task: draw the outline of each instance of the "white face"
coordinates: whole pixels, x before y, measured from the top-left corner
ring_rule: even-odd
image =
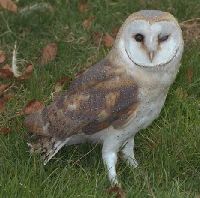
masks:
[[[150,23],[144,20],[136,20],[126,26],[122,34],[120,41],[121,45],[123,42],[123,47],[128,58],[135,64],[139,66],[151,67],[164,65],[172,61],[176,56],[179,51],[179,47],[182,46],[182,35],[181,31],[174,22],[163,21],[150,24]]]

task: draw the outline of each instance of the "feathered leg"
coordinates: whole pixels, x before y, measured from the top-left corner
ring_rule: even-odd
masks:
[[[102,155],[104,163],[108,171],[109,181],[110,179],[111,185],[119,185],[118,178],[117,180],[116,168],[117,158],[117,154],[119,150],[119,145],[118,147],[116,143],[114,146],[111,142],[111,141],[108,140],[104,142],[102,150]]]
[[[138,165],[136,158],[135,160],[134,153],[134,138],[130,138],[125,144],[121,151],[122,151],[123,157],[123,159],[127,161],[129,165],[133,166],[135,169]]]

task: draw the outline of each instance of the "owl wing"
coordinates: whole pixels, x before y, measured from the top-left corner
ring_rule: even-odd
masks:
[[[42,110],[39,115],[26,119],[26,124],[31,131],[38,134],[53,137],[57,139],[66,139],[66,138],[79,133],[83,133],[91,135],[111,126],[115,128],[122,127],[127,122],[129,117],[136,111],[138,104],[138,99],[137,95],[138,89],[136,84],[132,78],[118,68],[113,66],[108,60],[104,60],[92,67],[72,83],[67,92],[66,92],[58,98],[53,103]]]

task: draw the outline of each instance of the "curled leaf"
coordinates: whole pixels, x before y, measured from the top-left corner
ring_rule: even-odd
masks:
[[[23,113],[26,114],[30,114],[40,110],[44,108],[44,103],[34,99],[34,100],[29,101],[25,107],[24,106]]]
[[[11,68],[10,65],[6,64],[4,67],[0,68],[0,78],[12,78],[13,77],[13,73]]]
[[[103,37],[103,43],[105,47],[109,48],[113,46],[114,40],[112,36],[110,34],[106,33]]]
[[[4,128],[0,128],[0,134],[5,135],[9,134],[11,131],[11,129],[6,127],[2,127]]]
[[[78,5],[78,9],[80,13],[83,13],[88,11],[88,4],[86,0],[82,0],[80,1],[79,1]]]
[[[3,99],[0,99],[0,112],[2,112],[4,110],[5,102]]]
[[[4,52],[0,50],[0,64],[5,62],[6,58],[5,52]]]
[[[44,48],[43,47],[42,54],[40,62],[42,65],[45,65],[49,63],[49,62],[54,60],[57,54],[57,44],[55,43],[51,43],[47,44]]]
[[[11,0],[0,0],[0,6],[9,11],[16,13],[17,11],[17,5]]]

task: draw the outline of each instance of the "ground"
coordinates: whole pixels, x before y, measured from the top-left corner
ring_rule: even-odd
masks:
[[[105,190],[110,187],[101,157],[101,147],[97,145],[88,145],[72,146],[63,149],[47,166],[43,166],[39,156],[31,156],[26,145],[26,130],[23,124],[24,116],[18,114],[29,100],[36,99],[48,104],[51,100],[51,94],[56,81],[65,76],[73,79],[76,73],[103,58],[110,51],[100,42],[99,46],[95,44],[94,31],[101,35],[107,32],[111,35],[113,30],[120,26],[129,14],[140,9],[158,9],[168,11],[175,15],[180,22],[191,18],[200,17],[200,0],[169,0],[165,1],[157,0],[148,1],[146,0],[124,1],[114,0],[88,0],[88,11],[80,12],[77,0],[45,0],[52,6],[53,10],[37,10],[24,15],[19,13],[14,14],[5,10],[0,10],[0,18],[1,22],[0,31],[0,49],[6,52],[8,58],[7,62],[11,63],[12,51],[16,40],[17,42],[17,57],[19,66],[23,69],[27,63],[34,64],[34,71],[30,79],[23,81],[4,79],[0,79],[2,83],[10,82],[14,84],[13,91],[14,97],[7,102],[5,109],[0,115],[0,126],[10,128],[11,132],[7,135],[0,135],[0,197],[27,197],[46,197],[51,198],[74,197],[109,197]],[[167,100],[159,118],[149,128],[138,133],[135,140],[136,148],[136,157],[140,166],[136,169],[129,168],[124,162],[119,162],[117,171],[124,190],[126,191],[128,197],[156,197],[169,198],[200,197],[200,87],[200,42],[188,41],[186,45],[181,67],[176,80],[169,92]],[[39,60],[41,50],[47,43],[56,42],[58,47],[58,54],[55,60],[44,66],[39,65]],[[17,4],[19,8],[45,1],[33,0],[19,0]],[[90,17],[94,18],[91,27],[85,29],[81,23]]]

